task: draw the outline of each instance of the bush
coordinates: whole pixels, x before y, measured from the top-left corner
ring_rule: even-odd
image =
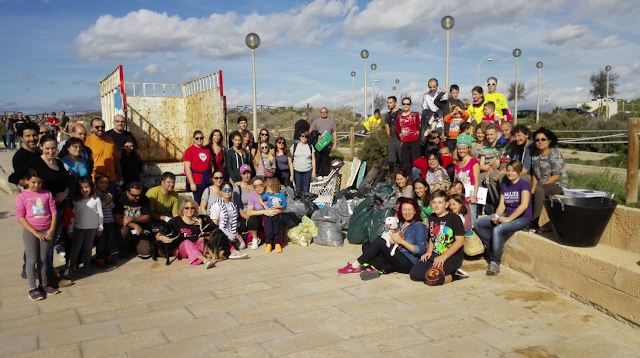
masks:
[[[379,129],[370,133],[370,136],[364,140],[362,147],[358,150],[356,154],[358,158],[368,163],[368,166],[378,164],[384,164],[384,160],[387,156],[388,150],[388,137],[384,129]]]

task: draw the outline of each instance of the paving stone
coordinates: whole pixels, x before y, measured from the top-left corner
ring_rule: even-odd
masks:
[[[360,317],[368,315],[372,313],[372,309],[379,313],[399,308],[409,307],[408,305],[394,298],[386,296],[377,296],[368,298],[365,305],[361,300],[337,305],[335,307],[345,312],[354,317]]]
[[[477,318],[465,315],[458,314],[454,315],[435,320],[422,323],[414,326],[418,331],[435,340],[445,340],[454,337],[458,337],[483,332],[493,327]]]
[[[617,327],[610,322],[610,317],[602,317],[594,310],[587,311],[583,310],[569,314],[561,315],[555,315],[539,320],[534,321],[529,324],[543,329],[565,338],[601,331],[613,330]]]
[[[368,316],[344,323],[341,323],[329,325],[330,328],[344,338],[349,339],[377,333],[385,331],[393,330],[402,325],[402,323],[383,314],[373,314]]]
[[[459,313],[455,310],[452,310],[450,306],[446,305],[445,301],[441,302],[430,302],[415,306],[408,306],[397,308],[384,312],[384,315],[392,319],[396,319],[402,322],[406,325],[413,325],[450,316]]]
[[[498,328],[491,328],[481,332],[473,334],[474,337],[499,350],[505,352],[509,352],[538,346],[545,347],[552,343],[563,339],[563,337],[533,325],[529,322],[524,324]]]
[[[220,314],[169,325],[162,327],[162,330],[166,337],[172,342],[183,340],[231,328],[235,328],[242,325],[228,313]]]
[[[83,358],[78,344],[69,344],[60,346],[49,348],[33,350],[23,353],[7,356],[5,357],[16,358],[49,358],[53,357],[58,358]]]
[[[217,353],[215,357],[218,358],[268,358],[272,356],[258,344],[254,344],[252,345],[244,346],[236,348],[230,350]]]
[[[289,276],[280,276],[276,278],[268,279],[270,278],[265,278],[265,282],[269,284],[270,286],[278,288],[281,287],[288,288],[296,286],[303,283],[312,282],[322,279],[321,278],[311,273],[307,273],[305,274]]]
[[[12,354],[21,353],[38,349],[38,340],[37,333],[32,333],[17,335],[7,335],[0,331],[0,342],[3,342],[0,345],[0,356]]]
[[[350,275],[348,276],[341,276],[329,278],[324,279],[313,282],[303,284],[302,286],[314,292],[321,292],[334,290],[338,289],[342,289],[348,287],[356,286],[360,285],[364,283],[357,275]]]
[[[107,302],[107,298],[101,291],[100,293],[90,294],[77,297],[70,297],[67,295],[61,294],[50,297],[43,301],[37,302],[42,304],[38,306],[41,313],[47,313],[71,309],[75,309],[95,305],[99,305],[102,303]],[[43,303],[47,300],[46,304]]]
[[[104,338],[81,342],[81,349],[84,357],[103,357],[116,354],[130,352],[141,349],[167,343],[165,336],[157,329],[133,332]]]
[[[283,324],[286,328],[295,333],[312,330],[334,323],[348,321],[352,321],[352,317],[345,313],[333,307],[328,307],[316,310],[304,312],[286,317],[278,318],[278,321]]]
[[[308,295],[312,293],[311,291],[305,288],[299,287],[279,287],[277,288],[266,289],[260,291],[246,294],[251,298],[260,304],[264,304],[298,297]]]
[[[120,280],[104,279],[106,280],[101,280],[101,282],[89,284],[78,284],[68,287],[60,289],[74,297],[90,294],[99,293],[124,288],[132,287],[133,285],[129,282],[125,280]]]
[[[289,316],[301,311],[299,307],[290,302],[285,301],[283,302],[276,302],[268,304],[265,304],[253,307],[235,310],[230,312],[232,316],[242,324],[244,325],[264,321],[271,320],[276,318]]]
[[[36,304],[24,304],[23,305],[9,309],[3,309],[0,315],[0,329],[2,328],[4,323],[7,322],[18,321],[25,318],[30,317],[37,316],[40,314]]]
[[[221,313],[228,312],[248,307],[257,306],[256,302],[245,295],[238,295],[240,296],[235,296],[218,299],[212,302],[202,302],[191,304],[186,306],[193,315],[198,318],[204,317]]]
[[[144,313],[137,315],[132,315],[118,319],[118,322],[124,333],[146,330],[150,328],[161,327],[165,325],[173,324],[188,321],[194,319],[194,317],[189,310],[183,307],[177,307],[159,311],[153,311]]]
[[[472,309],[465,312],[472,316],[476,317],[486,322],[495,327],[504,327],[521,323],[548,316],[546,313],[540,312],[526,307],[518,306],[514,304],[508,304],[503,306],[472,310]]]
[[[374,334],[352,339],[348,342],[360,352],[369,354],[382,353],[388,353],[393,355],[391,352],[397,349],[413,346],[431,341],[431,339],[418,332],[418,331],[408,326],[404,326],[393,330]]]
[[[44,322],[39,323],[17,326],[5,329],[2,330],[2,333],[8,335],[19,335],[31,333],[37,333],[54,329],[61,329],[63,328],[80,326],[80,320],[76,317],[72,317],[68,318],[64,318],[56,320],[42,321]]]
[[[186,340],[143,349],[128,353],[128,356],[132,358],[147,358],[170,357],[210,357],[217,356],[219,350],[208,337],[204,336],[198,337]]]
[[[396,299],[409,305],[419,305],[425,303],[444,299],[448,300],[456,295],[440,287],[429,286],[416,282],[416,288],[411,290],[407,290],[396,292],[391,292],[387,294]]]
[[[41,314],[37,314],[32,316],[9,320],[4,321],[0,321],[0,331],[4,332],[6,329],[15,327],[28,326],[35,326],[49,322],[72,318],[77,318],[78,316],[74,310],[65,310],[51,313]],[[11,311],[2,310],[3,317],[5,312],[10,315]],[[25,307],[35,307],[35,305],[28,305]]]
[[[127,317],[137,315],[142,313],[151,311],[150,305],[145,304],[140,305],[131,305],[133,306],[124,305],[124,307],[111,310],[101,310],[100,312],[89,314],[80,314],[81,323],[85,324],[103,321],[108,320],[116,320],[123,317]]]
[[[91,340],[104,337],[109,337],[122,334],[122,332],[116,321],[106,321],[92,324],[82,324],[84,325],[60,329],[60,328],[39,333],[39,348],[45,348]]]
[[[260,322],[255,324],[247,325],[222,331],[212,333],[208,335],[213,341],[217,347],[224,351],[236,349],[258,343],[269,341],[286,336],[292,333],[275,320],[270,321]]]
[[[105,294],[109,299],[111,301],[128,301],[148,295],[155,293],[161,292],[165,292],[170,291],[170,288],[162,282],[154,282],[143,285],[139,285],[128,288],[113,290],[105,292]]]
[[[243,295],[249,293],[270,289],[273,288],[268,284],[264,282],[245,284],[244,285],[241,281],[237,280],[233,286],[228,288],[220,289],[213,289],[212,292],[215,297],[219,298],[223,298],[232,296]]]
[[[397,278],[397,277],[401,275],[393,274],[390,275],[386,275],[384,281],[379,278],[374,280],[365,282],[367,284],[362,284],[357,286],[344,288],[345,291],[357,297],[364,298],[370,298],[374,296],[384,295],[405,290],[403,285],[399,284]],[[403,275],[406,279],[406,275]]]
[[[299,306],[308,310],[312,310],[337,305],[342,303],[355,301],[360,299],[342,290],[334,290],[332,291],[328,291],[312,294],[291,299],[290,300]]]
[[[297,352],[286,355],[283,357],[290,358],[300,358],[323,357],[357,357],[361,354],[356,349],[347,342],[342,342],[334,343],[327,345],[314,348],[307,350]]]
[[[189,295],[177,295],[174,297],[159,301],[153,302],[148,305],[154,310],[162,310],[179,306],[185,306],[193,303],[204,302],[210,302],[212,305],[216,299],[209,291],[201,293],[196,293]],[[176,293],[176,291],[172,291],[171,293]]]
[[[286,354],[294,353],[337,342],[342,341],[341,337],[332,332],[324,331],[311,331],[297,334],[272,340],[261,344],[261,346],[273,356],[280,356]]]
[[[630,354],[631,352],[626,347],[615,344],[596,335],[589,336],[584,336],[558,341],[544,347],[545,350],[562,358],[573,358],[584,357],[597,358],[614,357],[625,354]]]
[[[483,357],[490,358],[500,357],[502,352],[474,338],[467,335],[462,335],[443,340],[437,340],[427,343],[410,347],[402,350],[412,353],[416,357],[424,357],[426,356],[444,358],[457,358],[461,357],[470,358],[479,358]]]

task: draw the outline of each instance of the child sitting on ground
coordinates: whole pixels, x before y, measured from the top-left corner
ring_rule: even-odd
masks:
[[[496,124],[499,130],[501,124],[499,115],[495,113],[495,103],[490,101],[484,104],[484,107],[483,112],[485,117],[482,118],[481,123],[492,124]]]
[[[266,253],[270,253],[275,246],[276,252],[281,253],[282,251],[281,243],[282,230],[280,218],[280,214],[272,216],[263,215],[266,246]],[[266,181],[266,193],[259,197],[261,206],[270,209],[286,209],[287,203],[285,195],[280,192],[281,185],[278,179],[272,178]]]

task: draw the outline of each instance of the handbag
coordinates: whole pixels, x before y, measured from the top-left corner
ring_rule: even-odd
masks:
[[[272,178],[274,176],[275,172],[275,170],[274,169],[270,169],[265,166],[264,161],[262,155],[261,156],[261,160],[264,170],[264,176],[268,178]]]
[[[468,256],[476,256],[484,253],[485,249],[483,244],[481,240],[473,230],[468,231],[470,232],[465,233],[464,242],[464,247],[463,245],[464,253]]]

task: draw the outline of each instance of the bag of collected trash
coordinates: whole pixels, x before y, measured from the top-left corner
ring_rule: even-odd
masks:
[[[333,247],[342,247],[343,245],[342,226],[341,222],[326,222],[322,221],[317,223],[318,235],[314,237],[313,242],[314,244]]]
[[[282,231],[285,232],[295,227],[301,223],[301,220],[296,214],[292,213],[286,212],[281,214],[281,217]]]
[[[314,212],[311,217],[311,219],[316,225],[320,222],[329,222],[333,223],[340,222],[340,217],[337,212],[336,208],[326,206]]]
[[[289,230],[287,234],[291,242],[297,245],[304,247],[309,245],[312,241],[314,236],[318,236],[318,228],[307,216],[303,216],[301,223],[297,226]]]
[[[334,205],[335,210],[336,208],[336,212],[339,216],[344,230],[348,229],[349,222],[354,210],[356,206],[354,200],[348,200],[344,197],[341,197]]]
[[[377,195],[372,195],[363,200],[355,209],[349,221],[347,238],[350,243],[357,244],[367,241],[373,241],[383,232],[384,218],[395,215],[395,205],[388,208],[384,206],[381,198]]]
[[[289,200],[288,198],[287,203],[287,207],[285,211],[285,213],[290,213],[294,214],[299,217],[297,218],[301,218],[306,215],[307,215],[307,207],[304,202],[297,200]]]

